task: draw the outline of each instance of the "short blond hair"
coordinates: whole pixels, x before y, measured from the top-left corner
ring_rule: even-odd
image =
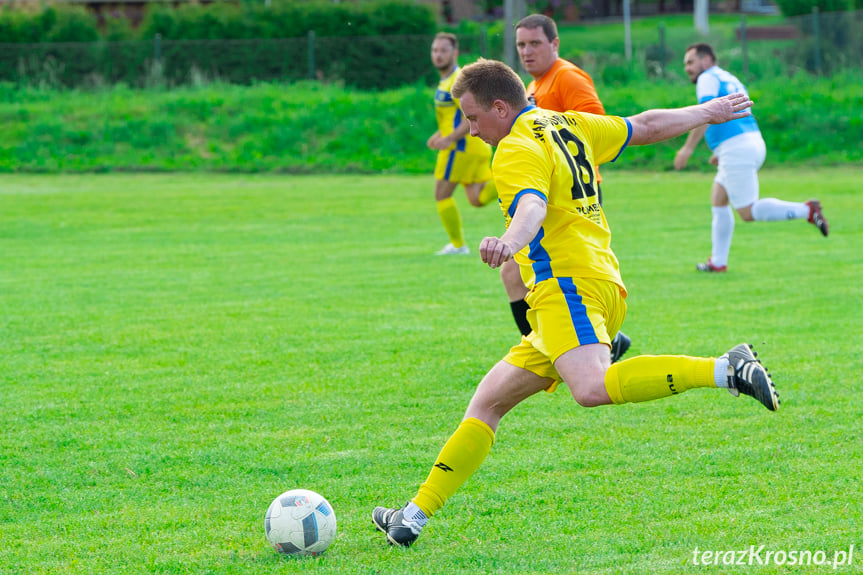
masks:
[[[490,109],[494,100],[502,100],[518,111],[528,105],[524,84],[519,76],[508,66],[501,61],[481,59],[464,67],[454,84],[451,92],[454,97],[460,99],[465,93],[470,92],[479,106],[485,110]]]

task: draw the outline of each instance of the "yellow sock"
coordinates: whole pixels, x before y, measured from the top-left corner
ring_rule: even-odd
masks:
[[[631,358],[611,365],[605,376],[605,387],[610,397],[615,404],[643,402],[670,396],[698,387],[716,387],[714,379],[714,359],[685,356],[645,356]]]
[[[484,206],[498,198],[498,194],[497,190],[496,185],[493,179],[486,182],[479,195],[478,200],[480,204]]]
[[[494,441],[494,433],[490,427],[479,419],[469,418],[464,420],[443,447],[427,479],[421,486],[413,501],[429,518],[441,508],[445,502],[480,466],[489,452]]]
[[[465,243],[463,237],[462,224],[459,211],[454,198],[451,197],[437,202],[437,208],[440,218],[453,246],[457,248],[462,247]]]

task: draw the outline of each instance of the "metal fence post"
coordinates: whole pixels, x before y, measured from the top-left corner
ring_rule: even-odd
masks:
[[[315,34],[314,30],[309,30],[307,35],[308,45],[308,78],[313,81],[316,77],[315,52]]]
[[[814,59],[815,71],[817,75],[821,76],[821,52],[819,7],[815,6],[812,9],[813,21],[814,51]]]
[[[659,40],[660,57],[659,61],[660,65],[660,73],[663,78],[665,75],[665,62],[666,54],[665,27],[664,22],[660,22],[658,26]]]
[[[515,35],[513,26],[515,22],[515,0],[503,0],[504,16],[504,44],[503,61],[509,66],[515,69],[518,59],[515,44]]]
[[[625,57],[628,63],[631,63],[632,57],[631,19],[630,3],[629,0],[623,0],[624,39]]]
[[[748,77],[748,50],[746,32],[746,17],[744,14],[741,19],[740,32],[740,37],[742,54],[743,64],[743,75]]]
[[[162,38],[160,33],[156,33],[154,37],[154,62],[159,63],[161,59],[161,40]]]

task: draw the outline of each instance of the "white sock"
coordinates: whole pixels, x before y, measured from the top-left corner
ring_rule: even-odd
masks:
[[[717,387],[728,388],[727,373],[727,369],[730,361],[726,358],[717,358],[715,362],[714,371],[714,381]]]
[[[722,207],[712,207],[712,246],[711,263],[715,266],[719,267],[727,265],[735,223],[733,208],[729,205]]]
[[[780,200],[773,198],[766,198],[756,201],[751,208],[751,212],[755,221],[777,221],[795,219],[807,219],[809,215],[809,206],[804,203],[790,202]]]
[[[405,520],[417,523],[421,528],[425,526],[428,521],[428,517],[425,514],[414,502],[410,501],[403,510],[403,517]]]

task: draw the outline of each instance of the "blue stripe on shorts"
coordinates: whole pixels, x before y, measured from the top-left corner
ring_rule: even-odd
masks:
[[[577,287],[571,279],[573,278],[563,277],[558,279],[558,283],[565,298],[572,322],[579,341],[579,345],[585,345],[599,342],[593,326],[587,314],[586,308],[582,302],[582,297],[578,294]]]
[[[456,154],[455,150],[451,150],[449,154],[449,158],[448,158],[444,176],[443,180],[449,181],[451,176],[452,169]]]
[[[537,234],[530,243],[529,258],[535,261],[532,266],[535,277],[535,283],[539,283],[552,277],[552,273],[550,257],[541,243],[544,237],[544,228],[541,227]]]

